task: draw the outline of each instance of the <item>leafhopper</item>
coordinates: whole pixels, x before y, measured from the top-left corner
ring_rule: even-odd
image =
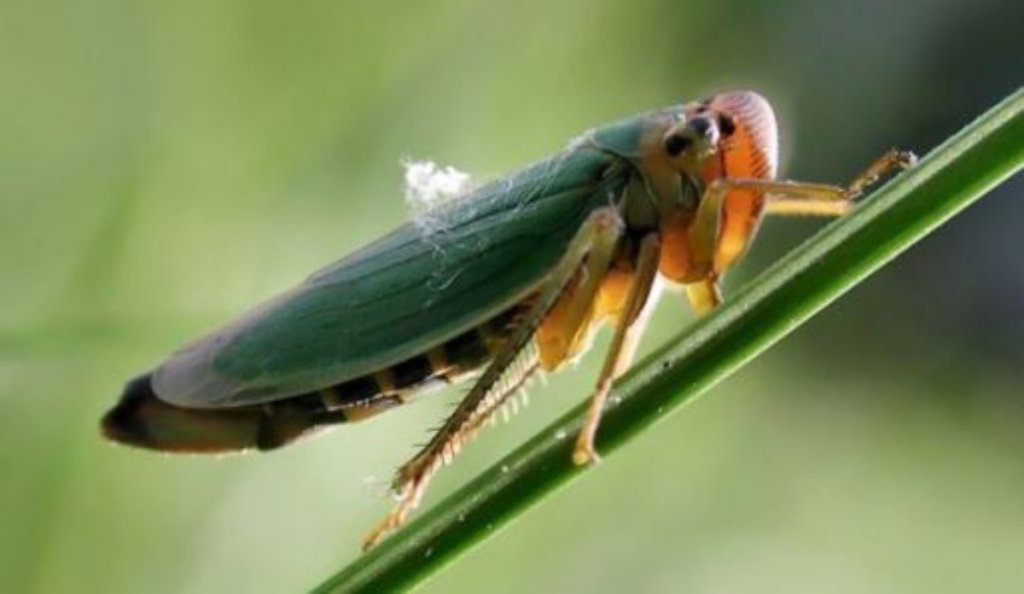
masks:
[[[102,420],[103,435],[117,442],[160,451],[207,453],[274,449],[325,428],[366,419],[408,401],[432,386],[472,379],[471,388],[433,438],[397,472],[392,485],[398,500],[393,510],[363,541],[368,548],[401,525],[420,501],[432,476],[537,374],[556,371],[583,353],[599,326],[610,324],[614,334],[572,457],[580,465],[597,460],[594,439],[612,382],[629,367],[656,295],[655,279],[682,287],[691,306],[702,315],[720,305],[722,276],[743,257],[765,214],[839,216],[849,211],[865,188],[886,173],[913,163],[913,154],[891,149],[846,186],[777,180],[778,142],[774,113],[766,100],[754,92],[731,92],[629,118],[584,133],[558,154],[436,206],[433,210],[309,277],[306,281],[171,355],[166,361],[127,384],[119,402]]]

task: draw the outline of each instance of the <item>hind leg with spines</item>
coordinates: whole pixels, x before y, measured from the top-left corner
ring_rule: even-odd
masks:
[[[468,437],[479,429],[481,422],[494,410],[490,403],[504,399],[508,393],[519,389],[522,377],[506,382],[507,373],[533,338],[538,327],[557,302],[577,274],[581,274],[581,281],[576,290],[581,297],[589,295],[591,301],[612,262],[624,230],[621,216],[614,207],[606,207],[593,212],[571,242],[566,252],[542,286],[534,303],[466,396],[424,448],[398,471],[392,487],[399,499],[394,508],[363,540],[364,549],[371,547],[404,523],[411,511],[417,507],[433,474],[448,460]],[[586,318],[589,309],[580,308],[572,310],[569,325],[581,325]],[[504,382],[510,383],[501,394],[494,395],[494,387]]]

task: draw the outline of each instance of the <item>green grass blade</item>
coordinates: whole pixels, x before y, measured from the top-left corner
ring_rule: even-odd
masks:
[[[597,445],[605,457],[672,411],[709,389],[920,239],[1024,166],[1024,89],[1020,89],[926,156],[920,163],[879,190],[850,215],[829,226],[759,276],[720,309],[692,327],[639,365],[616,385],[612,400],[618,403],[605,413]],[[586,406],[584,402],[445,500],[433,507],[398,533],[323,583],[316,592],[391,591],[413,586],[584,471],[570,463],[573,440]]]

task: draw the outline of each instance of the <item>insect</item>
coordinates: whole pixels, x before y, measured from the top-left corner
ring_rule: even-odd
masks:
[[[398,527],[418,505],[432,476],[535,374],[555,371],[582,354],[598,326],[609,323],[615,331],[574,448],[573,461],[582,465],[597,459],[593,441],[612,382],[629,367],[656,295],[658,278],[683,288],[691,306],[702,315],[721,303],[720,279],[746,252],[764,214],[838,216],[848,212],[861,192],[882,175],[913,163],[913,154],[891,149],[846,187],[776,180],[778,144],[775,118],[768,102],[755,92],[731,92],[629,118],[585,133],[556,155],[435,207],[423,220],[411,222],[309,277],[306,281],[177,352],[159,366],[127,384],[119,402],[101,421],[104,435],[120,443],[169,452],[215,452],[274,449],[323,428],[365,419],[408,401],[430,387],[475,377],[471,388],[433,438],[398,471],[392,485],[398,500],[393,510],[363,541],[367,548]]]

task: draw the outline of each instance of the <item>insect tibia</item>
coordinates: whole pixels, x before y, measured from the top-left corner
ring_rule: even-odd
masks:
[[[525,383],[539,368],[536,349],[531,342],[517,357],[500,379],[487,392],[478,405],[460,425],[440,434],[412,460],[399,469],[391,487],[397,493],[402,492],[408,484],[424,482],[443,465],[450,464],[454,458],[465,444],[474,439],[484,426],[494,424],[499,410],[503,410],[503,417],[509,418],[511,411],[505,408],[511,405],[509,401],[517,398],[524,389]]]

